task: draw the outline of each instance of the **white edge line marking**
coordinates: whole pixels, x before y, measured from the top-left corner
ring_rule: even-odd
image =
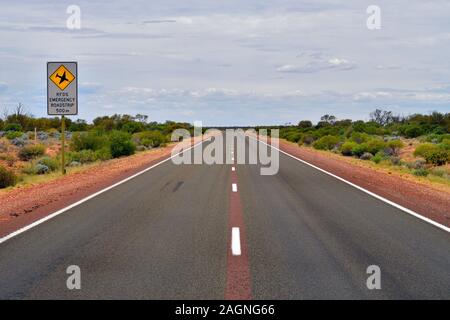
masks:
[[[232,185],[232,190],[233,192],[237,192],[237,185],[238,184],[234,183]]]
[[[288,156],[309,166],[324,173],[333,177],[345,183],[378,199],[411,215],[415,216],[415,217],[433,225],[445,231],[450,233],[450,228],[424,216],[398,204],[385,198],[374,193],[336,175],[318,167],[312,164],[294,156],[261,140],[256,138],[256,140]],[[255,139],[254,136],[250,138]]]
[[[0,244],[1,244],[10,239],[35,227],[63,213],[89,200],[126,182],[154,168],[164,163],[181,154],[194,148],[208,140],[203,140],[192,146],[186,149],[184,149],[178,153],[147,168],[137,173],[114,184],[101,190],[78,201],[45,217],[34,222],[11,233],[1,238],[0,239]]]
[[[232,230],[232,241],[231,246],[232,254],[233,256],[237,256],[241,255],[241,250],[240,235],[240,231],[238,227],[233,227]]]

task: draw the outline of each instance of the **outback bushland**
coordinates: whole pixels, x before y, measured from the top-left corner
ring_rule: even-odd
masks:
[[[415,114],[406,117],[394,115],[391,111],[378,109],[371,113],[369,121],[353,121],[349,119],[339,120],[334,115],[324,115],[315,126],[310,120],[302,120],[296,125],[264,127],[268,129],[275,128],[280,129],[280,138],[296,143],[302,146],[328,151],[347,157],[352,157],[372,162],[381,166],[390,166],[404,170],[417,176],[426,176],[430,175],[441,178],[450,183],[450,113],[443,114],[438,112],[433,112],[427,115]]]
[[[164,146],[169,142],[170,136],[175,129],[182,128],[193,132],[193,128],[190,124],[168,121],[161,123],[148,121],[148,116],[140,114],[134,116],[117,114],[110,116],[96,117],[91,124],[82,119],[72,120],[66,117],[66,145],[66,165],[70,168],[98,161],[104,161],[114,158],[131,155],[138,152]],[[57,171],[61,165],[61,156],[60,152],[61,142],[61,118],[36,118],[24,111],[24,107],[20,103],[11,115],[6,109],[3,113],[3,117],[0,121],[0,188],[12,186],[27,176],[48,174]]]

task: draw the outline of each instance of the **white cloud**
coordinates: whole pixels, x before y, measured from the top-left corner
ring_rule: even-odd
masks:
[[[106,6],[97,0],[81,3],[83,27],[80,31],[66,30],[65,4],[43,0],[25,0],[18,3],[2,3],[0,14],[0,103],[5,104],[25,103],[35,115],[45,115],[45,65],[47,61],[72,59],[79,61],[80,116],[90,119],[104,112],[130,113],[143,110],[155,119],[190,120],[205,117],[210,121],[251,123],[261,121],[268,123],[296,122],[298,117],[319,117],[322,112],[361,118],[380,105],[398,105],[405,113],[433,108],[448,111],[448,81],[450,73],[449,1],[398,0],[394,1],[381,0],[382,16],[382,30],[368,31],[365,24],[367,13],[360,1],[312,0],[249,1],[231,0],[224,2],[200,0],[184,5],[175,0],[138,1],[133,7],[123,0],[113,1]],[[57,50],[50,44],[58,44]]]

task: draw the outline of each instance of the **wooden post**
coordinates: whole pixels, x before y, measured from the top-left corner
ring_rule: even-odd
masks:
[[[61,122],[61,150],[62,168],[62,174],[64,175],[66,174],[65,163],[65,117],[66,116],[62,115]]]
[[[37,129],[35,126],[34,130],[35,136],[34,138],[36,139],[34,139],[36,144],[37,142]]]

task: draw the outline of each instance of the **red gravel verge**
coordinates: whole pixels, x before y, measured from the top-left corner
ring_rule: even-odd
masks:
[[[384,172],[350,163],[342,159],[338,159],[315,150],[280,140],[280,149],[292,155],[351,182],[372,192],[420,214],[441,224],[450,227],[450,193],[421,183],[403,178],[395,173],[389,174]]]

